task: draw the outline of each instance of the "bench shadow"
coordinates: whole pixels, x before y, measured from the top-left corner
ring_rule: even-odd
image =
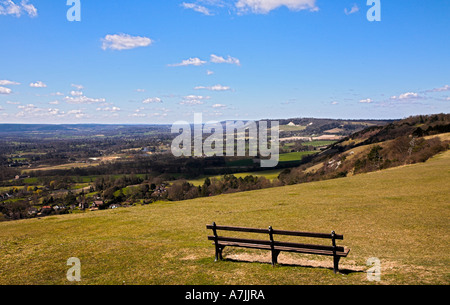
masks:
[[[309,264],[291,263],[278,263],[276,266],[303,268],[321,269],[325,269],[333,271],[333,267],[321,266],[317,266]],[[230,262],[245,263],[255,263],[271,265],[271,262],[268,261],[256,260],[239,259],[233,258],[227,258],[223,257],[222,261]],[[347,275],[355,273],[365,273],[365,271],[363,270],[358,270],[346,268],[345,267],[343,268],[339,268],[339,274]]]

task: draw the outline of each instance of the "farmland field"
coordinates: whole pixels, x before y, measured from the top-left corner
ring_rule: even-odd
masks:
[[[264,177],[267,179],[272,180],[278,178],[279,174],[283,171],[280,169],[277,169],[273,170],[259,171],[253,172],[235,173],[234,176],[238,178],[244,178],[247,176],[251,176],[249,175],[260,177]],[[203,176],[195,179],[191,179],[187,181],[193,184],[196,186],[203,185],[204,182],[207,177],[212,178],[221,179],[224,177],[220,175],[216,175],[218,176]]]
[[[0,223],[0,284],[71,284],[65,279],[68,257],[79,257],[82,265],[82,284],[294,284],[372,284],[366,278],[367,260],[372,257],[380,258],[382,271],[380,284],[449,284],[450,246],[450,205],[448,198],[450,191],[450,152],[445,152],[424,163],[332,180],[171,203],[163,202],[132,208],[67,215]],[[214,263],[214,248],[206,238],[208,234],[205,225],[214,221],[218,224],[266,228],[270,225],[280,229],[328,232],[334,230],[346,238],[339,243],[351,249],[349,256],[341,261],[342,274],[336,276],[332,270],[331,258],[310,255],[280,254],[279,267],[271,268],[269,253],[252,250],[224,249],[225,262]]]
[[[291,153],[281,154],[280,157],[279,161],[282,162],[299,161],[305,156],[312,154],[317,153],[316,151],[308,151],[304,152],[295,152]]]

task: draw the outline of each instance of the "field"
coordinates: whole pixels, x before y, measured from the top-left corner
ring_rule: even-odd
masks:
[[[282,162],[300,161],[304,157],[308,155],[318,153],[315,151],[308,151],[304,152],[295,152],[291,153],[281,154],[280,157],[279,161]]]
[[[279,125],[280,131],[284,132],[301,131],[306,130],[307,127],[305,126],[297,126],[299,125],[293,126],[285,125],[281,125],[280,127]]]
[[[450,228],[449,224],[450,208],[449,196],[450,192],[450,151],[423,163],[344,178],[312,183],[170,203],[157,203],[147,206],[11,222],[0,223],[0,284],[71,284],[66,280],[67,258],[78,257],[81,261],[81,284],[260,284],[264,285],[287,284],[372,284],[366,278],[367,260],[374,256],[381,260],[381,284],[450,284]],[[270,253],[252,250],[224,249],[225,262],[214,263],[214,248],[206,238],[209,233],[204,226],[214,221],[218,224],[266,228],[270,225],[279,229],[327,232],[334,230],[346,238],[338,244],[351,248],[349,256],[341,261],[342,274],[335,275],[332,270],[331,258],[311,255],[281,254],[279,259],[280,265],[274,268],[270,264]]]
[[[282,169],[273,169],[275,170],[259,171],[254,172],[234,173],[233,175],[238,178],[244,178],[251,175],[253,176],[264,177],[267,179],[272,180],[278,178],[279,175],[282,171]],[[221,179],[223,178],[222,174],[217,176],[203,176],[195,179],[191,179],[187,181],[196,186],[203,185],[204,182],[207,177],[212,178]]]

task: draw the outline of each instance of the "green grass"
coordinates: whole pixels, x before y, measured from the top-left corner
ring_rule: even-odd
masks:
[[[0,223],[0,284],[71,284],[66,280],[67,258],[78,257],[81,261],[82,284],[231,284],[290,285],[313,284],[369,284],[365,273],[367,258],[378,257],[381,261],[381,284],[450,284],[450,201],[450,151],[424,163],[339,179],[170,203],[158,203],[147,206],[60,216],[21,221]],[[345,271],[345,275],[335,275],[332,270],[332,260],[328,257],[282,253],[279,258],[280,266],[274,268],[270,267],[270,253],[253,250],[225,248],[224,257],[232,260],[214,263],[214,247],[207,239],[208,232],[205,225],[214,221],[218,224],[266,228],[270,225],[277,229],[329,232],[334,230],[346,238],[337,244],[348,246],[351,250],[349,256],[341,261],[341,268]]]
[[[108,177],[112,177],[115,179],[125,176],[131,176],[129,175],[117,174],[119,175],[100,175],[82,176],[74,176],[72,177],[75,181],[83,183],[87,183],[94,182],[98,178],[104,177],[104,178]],[[146,174],[136,174],[135,176],[140,178],[145,179]]]
[[[284,125],[280,125],[282,126],[278,126],[280,127],[280,131],[282,132],[285,131],[283,132],[296,131],[302,131],[306,129],[306,126],[294,126]]]
[[[276,169],[274,170],[258,171],[252,172],[236,173],[232,174],[236,177],[239,178],[239,177],[244,178],[251,175],[253,176],[264,177],[270,180],[277,179],[279,175],[282,171],[281,169]],[[202,176],[198,178],[194,179],[186,180],[190,183],[196,186],[203,185],[206,178],[209,177],[210,179],[213,178],[219,179],[219,180],[223,178],[223,175],[219,175],[215,176]]]
[[[32,178],[27,178],[23,179],[23,181],[25,184],[34,185],[38,183],[39,181],[40,180],[36,177],[30,177]]]
[[[76,183],[78,184],[74,184],[72,187],[73,190],[76,190],[85,188],[91,185],[88,183]]]
[[[304,157],[318,152],[314,151],[307,151],[305,152],[297,152],[282,154],[280,154],[280,158],[279,161],[282,162],[300,161]]]
[[[303,157],[312,154],[317,153],[317,151],[305,151],[301,152],[294,152],[290,153],[280,154],[279,162],[287,162],[298,161],[302,160]],[[227,166],[250,166],[254,165],[253,160],[254,159],[241,159],[243,160],[239,160],[227,162]]]
[[[333,144],[337,142],[335,141],[313,141],[309,142],[305,142],[304,146],[305,145],[313,146],[315,147],[328,146]]]

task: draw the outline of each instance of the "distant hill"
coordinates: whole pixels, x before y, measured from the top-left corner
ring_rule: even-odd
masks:
[[[341,136],[346,136],[365,129],[369,127],[383,126],[395,122],[395,120],[354,120],[332,119],[304,118],[293,118],[289,119],[283,119],[279,120],[281,126],[290,126],[286,128],[282,134],[284,136],[305,136],[329,134],[333,134]],[[304,128],[294,129],[295,126]]]
[[[171,124],[142,124],[140,125],[128,124],[60,124],[0,124],[0,137],[15,136],[25,137],[29,136],[38,137],[50,137],[59,138],[63,137],[89,136],[101,134],[107,136],[142,134],[153,131],[157,131],[161,133],[170,133]],[[280,119],[281,133],[281,137],[321,135],[332,133],[341,136],[346,136],[371,126],[387,125],[394,120],[351,120],[329,119],[305,118],[293,118],[291,119]],[[224,126],[226,122],[221,122]]]
[[[131,125],[121,124],[113,125],[95,124],[63,124],[59,125],[45,124],[0,124],[0,136],[5,137],[12,136],[27,137],[31,136],[36,137],[51,137],[56,138],[77,137],[92,136],[101,134],[105,136],[127,135],[138,134],[143,134],[147,132],[156,131],[163,133],[170,132],[170,125]]]
[[[319,154],[310,156],[303,159],[303,165],[298,168],[285,170],[280,176],[281,180],[288,184],[292,184],[348,176],[361,173],[379,170],[401,165],[423,162],[436,154],[449,148],[450,140],[450,114],[438,114],[434,115],[425,115],[411,117],[380,126],[372,126],[352,134],[330,146]]]

